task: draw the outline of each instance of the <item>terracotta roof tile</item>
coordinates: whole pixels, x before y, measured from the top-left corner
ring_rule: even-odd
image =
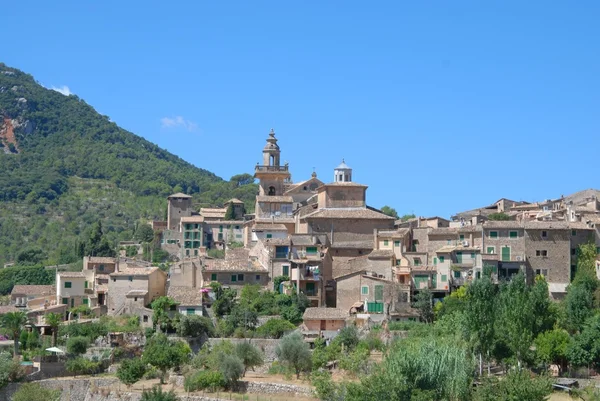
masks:
[[[175,300],[179,304],[185,306],[197,306],[202,305],[202,293],[199,288],[195,288],[179,286],[170,286],[167,293],[167,296]]]
[[[152,267],[148,268],[142,267],[129,267],[124,269],[117,272],[112,273],[109,275],[110,277],[117,276],[144,276],[149,275],[160,269],[157,267]]]
[[[366,208],[323,208],[302,217],[304,219],[329,218],[342,219],[346,218],[351,219],[371,219],[394,220],[394,218],[373,210]]]
[[[349,317],[349,312],[342,309],[336,308],[314,307],[310,307],[305,310],[303,317],[303,320],[344,320]]]
[[[41,296],[52,295],[56,294],[56,289],[54,285],[15,285],[11,291],[11,295],[23,294],[26,295],[37,295]]]

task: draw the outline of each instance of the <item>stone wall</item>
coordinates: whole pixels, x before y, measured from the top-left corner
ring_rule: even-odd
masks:
[[[231,342],[235,345],[239,343],[249,342],[258,348],[264,355],[264,360],[265,364],[262,368],[257,368],[257,371],[266,371],[271,363],[277,359],[275,351],[280,341],[279,339],[245,339],[223,338],[211,338],[207,341],[212,345],[216,344],[224,340],[227,340]]]

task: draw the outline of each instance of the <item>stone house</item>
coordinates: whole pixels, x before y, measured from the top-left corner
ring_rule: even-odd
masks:
[[[294,234],[290,236],[290,251],[289,260],[290,264],[283,267],[282,275],[290,277],[292,283],[297,291],[305,294],[311,303],[311,306],[318,307],[326,305],[326,288],[328,284],[331,285],[332,275],[332,259],[329,254],[328,245],[328,238],[324,235]]]
[[[134,308],[140,308],[148,305],[157,298],[166,294],[166,288],[167,274],[157,267],[144,268],[140,267],[132,267],[121,269],[109,275],[108,292],[108,311],[109,315],[119,315],[124,314],[127,308],[131,314]]]
[[[192,201],[192,197],[189,195],[181,193],[176,193],[168,197],[167,220],[168,230],[178,231],[180,226],[181,218],[184,217],[190,217],[193,213]]]
[[[51,301],[56,299],[56,289],[54,285],[15,285],[11,292],[11,305],[19,307],[35,308],[39,303],[38,301],[36,304],[35,300],[41,300],[41,305],[43,305],[45,300]]]
[[[336,307],[349,312],[352,308],[361,309],[364,313],[387,314],[396,309],[396,305],[400,303],[406,303],[410,301],[410,286],[407,284],[401,284],[392,280],[382,277],[382,275],[371,271],[362,270],[362,271],[351,272],[336,278],[337,288],[337,302]]]
[[[58,272],[56,275],[56,300],[57,304],[64,304],[71,308],[82,305],[91,306],[90,297],[93,293],[90,283],[94,282],[94,270],[87,270],[80,272]]]
[[[243,248],[226,250],[225,259],[209,258],[202,259],[202,277],[203,281],[202,286],[207,287],[212,282],[218,282],[225,286],[229,286],[235,288],[239,288],[246,284],[258,284],[265,287],[270,283],[269,271],[255,258],[250,257],[250,251]]]
[[[203,295],[202,288],[195,288],[184,286],[174,286],[170,285],[166,295],[176,301],[176,308],[177,312],[183,315],[196,315],[203,316]]]
[[[108,274],[112,273],[116,271],[118,267],[118,259],[109,257],[99,257],[87,256],[83,258],[83,270],[94,270],[96,274]]]
[[[179,257],[182,259],[188,257],[197,257],[204,253],[205,255],[207,245],[203,228],[204,218],[203,216],[196,215],[181,217],[179,230],[181,234],[180,244],[183,244]]]
[[[303,330],[304,334],[315,332],[324,336],[325,337],[330,337],[335,336],[339,330],[346,326],[346,321],[349,317],[348,311],[338,308],[308,307],[303,314]]]

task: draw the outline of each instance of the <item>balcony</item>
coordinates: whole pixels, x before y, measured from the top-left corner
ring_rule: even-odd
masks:
[[[407,266],[403,267],[396,266],[394,269],[396,274],[403,275],[410,274],[411,272],[411,268]]]
[[[84,294],[94,294],[94,290],[90,288],[85,288],[84,290]]]
[[[287,165],[281,166],[272,166],[260,165],[256,165],[255,170],[255,172],[269,172],[278,173],[282,172],[287,173],[288,171],[288,167]]]
[[[305,268],[296,268],[291,270],[291,280],[294,281],[298,280],[305,281],[319,281],[321,277],[320,273],[317,273],[314,271],[309,270]]]

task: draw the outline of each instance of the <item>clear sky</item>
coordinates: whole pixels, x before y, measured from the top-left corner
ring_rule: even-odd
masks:
[[[282,1],[37,1],[9,1],[2,5],[0,61],[29,73],[47,87],[67,88],[121,126],[226,179],[237,173],[252,172],[270,129],[275,128],[284,160],[289,161],[294,181],[308,179],[314,167],[322,181],[332,181],[332,169],[344,158],[354,170],[354,180],[368,185],[367,203],[378,208],[388,203],[400,212],[449,217],[452,213],[489,204],[502,197],[535,201],[598,186],[598,148],[600,141],[600,3],[596,1]]]

